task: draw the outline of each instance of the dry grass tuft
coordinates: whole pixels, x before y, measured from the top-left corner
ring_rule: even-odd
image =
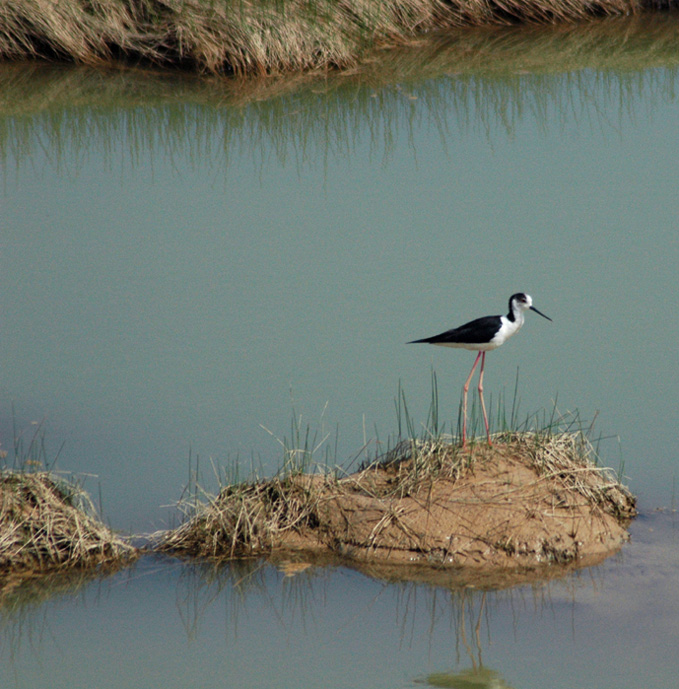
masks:
[[[285,478],[276,477],[266,481],[260,480],[224,487],[217,496],[202,504],[184,503],[180,506],[190,517],[177,529],[163,533],[160,539],[160,550],[205,558],[228,558],[255,555],[275,549],[292,533],[307,531],[318,527],[318,503],[328,486],[335,481],[329,477],[292,475]]]
[[[191,505],[186,523],[159,536],[158,549],[179,554],[212,558],[267,555],[280,551],[330,552],[354,559],[467,567],[510,568],[569,562],[613,553],[627,537],[625,526],[635,515],[635,497],[611,473],[592,462],[593,448],[580,432],[555,433],[512,432],[497,435],[492,448],[480,443],[464,450],[443,440],[406,440],[377,460],[350,476],[296,474],[228,486],[206,502]]]
[[[31,472],[0,470],[0,573],[34,570],[45,571],[64,568],[91,567],[133,560],[138,551],[95,518],[95,511],[88,497],[76,484],[59,479],[47,472]]]
[[[581,433],[564,432],[545,437],[538,432],[506,434],[507,439],[515,445],[517,455],[525,455],[529,457],[540,481],[550,484],[554,490],[581,496],[594,512],[600,511],[609,514],[622,523],[636,516],[635,506],[636,500],[627,487],[621,484],[611,469],[597,465],[595,452],[587,437]]]

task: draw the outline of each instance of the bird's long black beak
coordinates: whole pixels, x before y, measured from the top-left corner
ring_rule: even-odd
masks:
[[[533,311],[537,313],[548,320],[552,321],[553,322],[551,318],[550,318],[533,306],[528,307]]]

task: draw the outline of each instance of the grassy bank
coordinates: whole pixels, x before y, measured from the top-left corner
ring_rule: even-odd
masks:
[[[48,58],[90,65],[115,61],[152,63],[167,66],[179,66],[214,73],[265,73],[353,66],[367,49],[410,42],[419,36],[461,26],[503,25],[580,20],[596,16],[634,14],[650,7],[667,7],[673,3],[665,0],[448,0],[73,0],[64,3],[51,0],[4,0],[0,5],[0,59]]]

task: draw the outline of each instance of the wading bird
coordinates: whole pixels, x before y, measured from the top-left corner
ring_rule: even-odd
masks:
[[[524,293],[514,293],[509,300],[509,313],[505,316],[487,316],[476,319],[459,327],[441,333],[432,337],[416,340],[409,343],[427,343],[437,345],[479,351],[463,389],[463,416],[462,447],[466,445],[467,395],[470,382],[480,358],[481,364],[478,388],[488,442],[492,446],[483,394],[483,378],[486,352],[496,349],[519,330],[524,322],[524,311],[529,310],[534,311],[548,320],[553,320],[532,306],[532,297]]]

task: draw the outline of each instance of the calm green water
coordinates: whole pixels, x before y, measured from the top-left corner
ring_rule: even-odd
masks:
[[[2,687],[50,688],[97,687],[101,689],[210,687],[339,687],[412,688],[426,686],[537,689],[675,687],[677,675],[676,638],[679,609],[676,594],[679,568],[676,527],[669,516],[657,515],[634,524],[634,544],[605,564],[560,581],[498,592],[452,591],[420,584],[386,584],[346,569],[309,570],[289,579],[272,567],[227,567],[217,571],[180,565],[175,561],[147,559],[125,573],[74,592],[57,594],[43,603],[34,590],[22,607],[5,612],[1,636],[3,662],[0,668]]]
[[[27,446],[34,432],[44,430],[47,459],[62,470],[96,475],[85,483],[114,526],[140,533],[166,525],[197,456],[204,483],[210,484],[214,466],[271,472],[279,466],[293,415],[318,438],[317,460],[348,465],[366,442],[370,451],[398,431],[394,402],[400,382],[416,422],[426,421],[432,368],[438,376],[441,415],[450,429],[473,354],[404,344],[478,316],[505,312],[508,295],[525,290],[554,322],[529,317],[521,334],[487,358],[485,396],[512,395],[518,367],[521,411],[577,409],[606,438],[599,447],[605,462],[623,470],[644,511],[674,503],[679,385],[676,362],[679,183],[679,45],[673,18],[647,23],[615,23],[559,30],[478,33],[400,53],[356,75],[231,87],[215,79],[6,65],[0,69],[0,203],[0,444],[12,454],[14,426]],[[421,587],[388,586],[342,569],[308,573],[289,581],[269,567],[247,576],[235,590],[226,570],[222,588],[176,564],[146,560],[132,572],[19,612],[7,622],[0,682],[27,686],[270,686],[273,676],[281,686],[408,686],[431,673],[461,672],[473,663],[459,634],[460,596]],[[539,589],[491,595],[482,619],[481,659],[512,687],[605,686],[670,686],[679,669],[674,654],[659,650],[677,629],[676,608],[665,607],[656,578],[676,561],[671,524],[652,532],[635,527],[651,545],[635,542],[606,567]],[[472,595],[470,614],[478,614],[479,598]],[[650,636],[628,633],[640,623]],[[625,590],[640,597],[633,610]]]

